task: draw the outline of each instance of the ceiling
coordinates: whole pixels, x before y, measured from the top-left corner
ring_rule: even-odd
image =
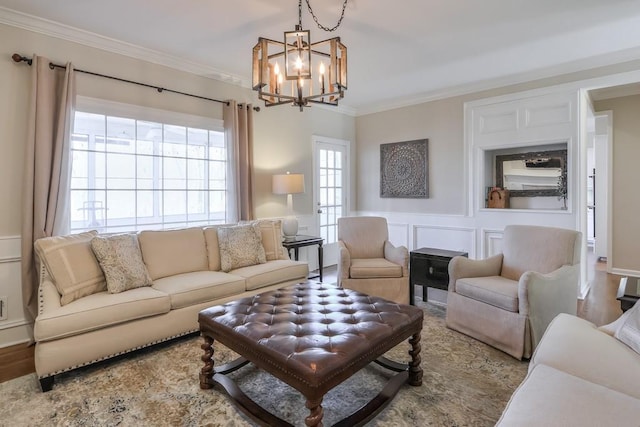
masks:
[[[342,25],[335,33],[328,34],[316,27],[303,2],[303,27],[311,30],[312,42],[339,35],[349,50],[349,86],[341,105],[352,108],[359,114],[407,105],[442,96],[458,94],[640,58],[640,0],[405,0],[392,2],[387,0],[349,0]],[[85,30],[77,34],[91,38],[96,34],[151,51],[158,57],[165,55],[173,60],[182,59],[205,75],[248,86],[251,76],[251,50],[259,36],[280,40],[285,30],[292,30],[297,21],[297,2],[293,0],[118,0],[100,1],[74,0],[0,0],[0,7],[64,24],[66,34],[75,29]],[[311,4],[322,25],[333,26],[339,16],[342,0],[311,0]],[[14,12],[0,9],[0,15]]]

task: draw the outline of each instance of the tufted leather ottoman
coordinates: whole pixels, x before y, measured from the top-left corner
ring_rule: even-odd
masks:
[[[288,384],[304,395],[310,413],[305,419],[306,426],[321,426],[323,414],[322,403],[324,394],[373,361],[397,373],[373,400],[337,424],[348,426],[364,424],[382,410],[391,400],[404,382],[419,387],[422,383],[422,370],[420,366],[420,338],[423,316],[422,310],[413,306],[398,304],[379,298],[325,284],[303,283],[209,308],[199,313],[200,330],[204,339],[202,360],[205,364],[200,373],[200,387],[204,389],[212,388],[216,383],[222,386],[242,411],[254,420],[264,425],[291,425],[255,404],[226,375],[250,362]],[[214,369],[212,343],[217,340],[242,356],[235,361]],[[386,352],[409,338],[411,360],[408,365],[400,364],[381,357]]]

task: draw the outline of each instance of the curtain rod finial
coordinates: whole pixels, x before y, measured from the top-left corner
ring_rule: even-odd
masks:
[[[26,57],[16,53],[15,52],[12,56],[13,61],[17,63],[23,62],[27,62],[30,66],[32,63],[32,59]]]

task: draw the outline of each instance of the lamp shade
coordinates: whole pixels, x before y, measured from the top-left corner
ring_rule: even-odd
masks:
[[[278,174],[272,176],[272,190],[273,194],[293,194],[304,193],[305,189],[304,180],[304,174]]]

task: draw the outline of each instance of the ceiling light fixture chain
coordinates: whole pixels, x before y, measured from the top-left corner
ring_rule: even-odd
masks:
[[[336,25],[331,28],[325,26],[319,23],[317,16],[314,13],[310,4],[310,0],[305,0],[308,8],[309,12],[313,18],[318,27],[323,30],[328,32],[332,32],[336,30],[340,26],[343,19],[345,15],[346,5],[347,7],[348,0],[344,0],[342,8],[341,15]],[[301,14],[300,16],[300,25],[301,23]],[[298,2],[301,3],[301,0]]]

